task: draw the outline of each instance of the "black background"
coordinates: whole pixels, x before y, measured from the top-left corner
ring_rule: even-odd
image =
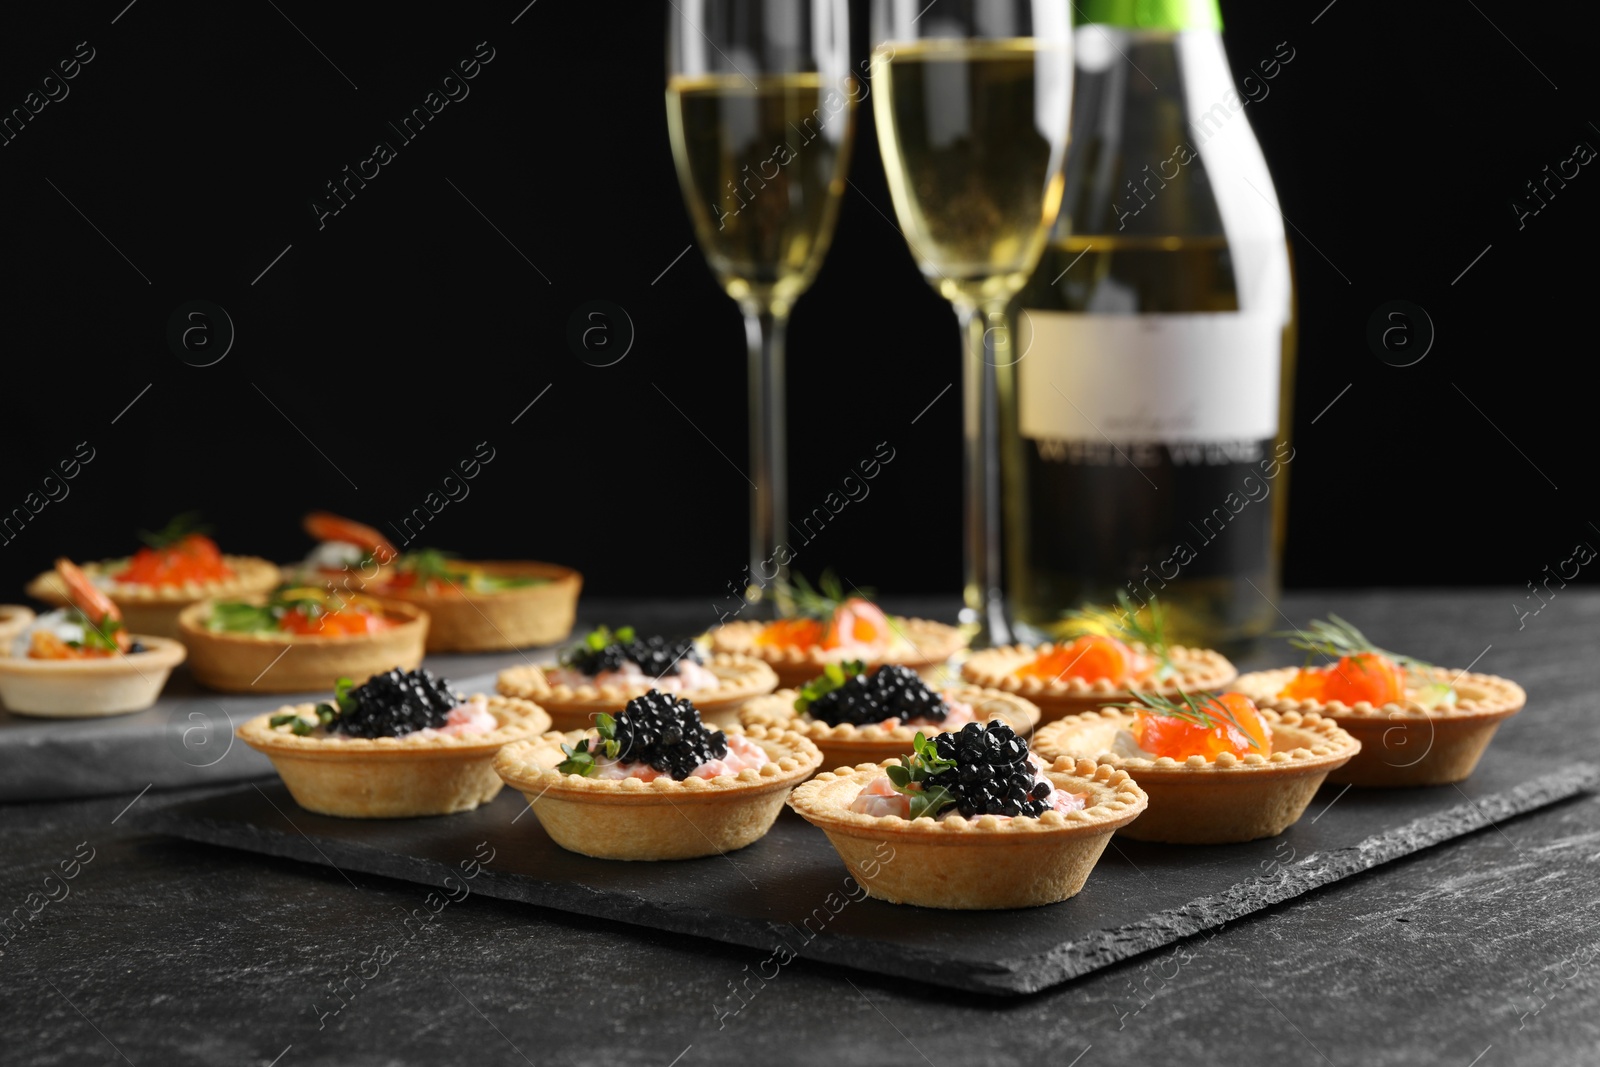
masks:
[[[130,551],[135,530],[202,508],[226,550],[297,559],[309,546],[297,522],[313,506],[382,524],[413,509],[486,440],[495,457],[419,539],[475,558],[543,558],[580,567],[594,592],[722,596],[746,559],[744,340],[739,316],[692,249],[663,119],[666,6],[567,0],[428,6],[109,2],[9,11],[0,54],[0,112],[7,112],[85,39],[96,56],[0,155],[5,361],[0,511],[17,507],[85,440],[96,457],[0,551],[0,600],[59,553],[90,559]],[[1236,78],[1286,40],[1297,55],[1247,114],[1263,144],[1296,245],[1301,331],[1287,580],[1294,586],[1526,583],[1600,537],[1590,503],[1593,234],[1600,181],[1588,166],[1520,229],[1511,199],[1582,140],[1596,146],[1592,16],[1549,18],[1544,6],[1485,0],[1439,6],[1299,1],[1222,4]],[[958,374],[956,325],[946,304],[923,283],[893,226],[867,106],[833,249],[813,289],[797,306],[790,337],[793,509],[809,510],[882,441],[896,451],[866,500],[850,505],[795,562],[812,575],[826,565],[887,592],[954,592],[960,581],[959,388],[911,422]],[[1391,299],[1424,306],[1439,334],[1427,359],[1406,369],[1384,365],[1365,343],[1369,315]],[[226,307],[238,332],[229,356],[206,369],[183,364],[165,341],[172,311],[195,298]],[[566,340],[574,310],[594,299],[621,305],[638,333],[627,359],[604,369],[581,363]],[[384,123],[406,113],[483,40],[495,58],[413,143],[401,145]],[[397,158],[320,230],[309,203],[381,139],[397,143]],[[856,51],[866,56],[865,5],[858,5]]]

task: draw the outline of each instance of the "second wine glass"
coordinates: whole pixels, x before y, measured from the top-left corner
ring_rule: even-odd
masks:
[[[1001,593],[996,376],[997,349],[1011,359],[1003,337],[1006,308],[1036,266],[1061,204],[1073,80],[1070,4],[1050,0],[875,0],[873,11],[874,115],[894,208],[911,251],[925,277],[954,307],[963,335],[966,575],[962,621],[974,627],[973,646],[1007,643],[1011,638]]]
[[[771,614],[767,586],[785,579],[787,555],[779,550],[788,538],[784,384],[784,334],[794,301],[810,286],[830,243],[844,186],[859,90],[849,68],[847,0],[784,0],[780,3],[726,0],[669,0],[668,118],[677,171],[699,245],[726,292],[743,311],[747,333],[752,482],[749,574],[744,593],[760,614]]]

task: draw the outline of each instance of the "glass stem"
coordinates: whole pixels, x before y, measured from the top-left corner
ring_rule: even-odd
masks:
[[[744,308],[749,360],[748,373],[750,428],[750,558],[745,597],[759,618],[774,618],[772,584],[788,581],[788,567],[775,561],[779,545],[786,541],[788,525],[784,349],[787,313],[765,308]]]
[[[1012,636],[1005,612],[1001,583],[1001,543],[998,448],[998,407],[994,331],[1006,329],[1004,305],[982,308],[971,305],[956,305],[963,336],[963,388],[965,463],[965,573],[963,623],[977,626],[970,647],[992,647],[1011,643]]]

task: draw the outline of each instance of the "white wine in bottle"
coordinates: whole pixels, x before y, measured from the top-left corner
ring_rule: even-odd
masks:
[[[1294,294],[1288,246],[1272,183],[1223,53],[1216,0],[1080,0],[1072,136],[1061,215],[1038,268],[1019,297],[1011,354],[1000,375],[1003,483],[1010,606],[1023,635],[1048,635],[1072,609],[1113,604],[1120,590],[1140,605],[1155,595],[1168,611],[1173,639],[1236,650],[1275,625],[1291,446],[1288,437],[1294,351]],[[1283,45],[1246,79],[1247,87],[1277,76],[1294,51]]]

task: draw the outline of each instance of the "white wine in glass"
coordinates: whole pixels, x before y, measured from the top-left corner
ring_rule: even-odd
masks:
[[[788,538],[784,392],[784,334],[794,303],[813,281],[831,240],[844,187],[859,89],[849,70],[846,0],[797,0],[762,5],[745,0],[702,0],[672,7],[669,23],[668,121],[678,177],[699,244],[714,274],[744,315],[748,348],[751,476],[751,534],[745,595],[761,615],[772,612],[768,587],[785,579],[787,556],[777,550]]]
[[[874,9],[874,107],[879,139],[895,210],[907,243],[925,278],[952,303],[963,330],[966,562],[963,621],[974,627],[973,645],[1005,644],[1011,636],[1001,592],[995,361],[1007,305],[1033,272],[1060,207],[1069,130],[1073,69],[1069,5],[1039,0],[951,0],[922,8],[896,0],[877,0]]]

